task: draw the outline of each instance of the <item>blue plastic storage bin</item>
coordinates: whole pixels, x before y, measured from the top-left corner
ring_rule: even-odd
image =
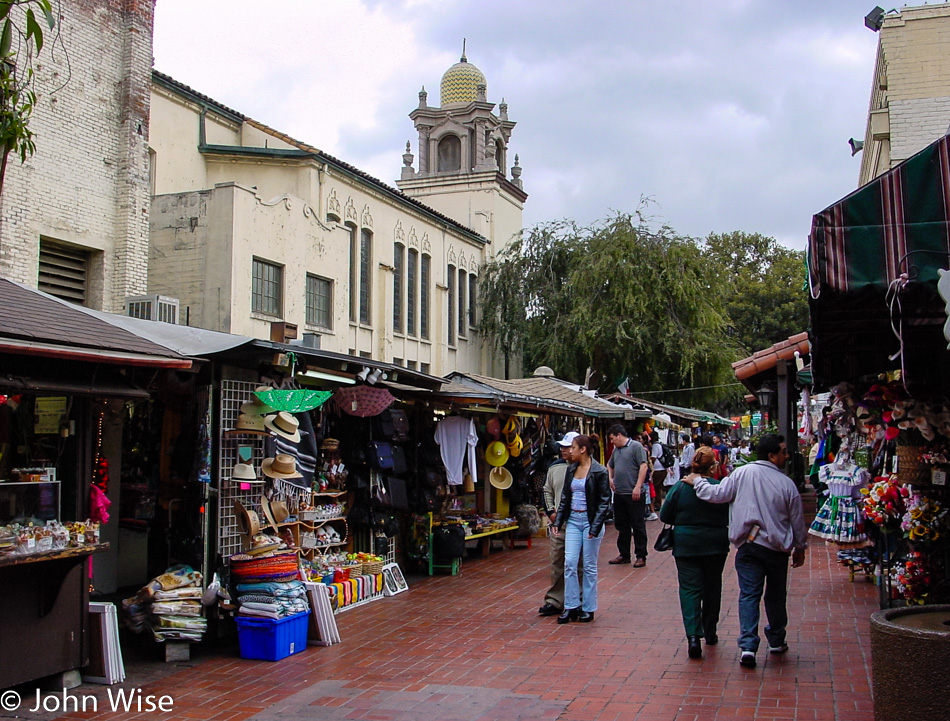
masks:
[[[302,612],[279,620],[244,616],[236,616],[241,658],[248,659],[277,661],[304,650],[307,645],[309,612]]]

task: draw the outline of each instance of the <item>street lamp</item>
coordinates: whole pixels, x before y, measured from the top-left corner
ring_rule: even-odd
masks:
[[[766,383],[755,392],[756,398],[761,408],[767,410],[771,408],[777,391],[770,385]]]

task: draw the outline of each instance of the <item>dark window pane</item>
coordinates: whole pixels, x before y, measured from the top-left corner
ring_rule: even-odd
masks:
[[[416,334],[417,277],[418,273],[418,251],[410,249],[408,253],[407,274],[406,278],[407,284],[407,301],[406,316],[407,332],[410,336]]]
[[[448,296],[447,341],[449,345],[455,345],[456,341],[455,332],[456,285],[456,274],[454,266],[449,265],[447,271]]]
[[[307,274],[306,301],[306,322],[311,325],[327,328],[331,328],[331,308],[332,284],[330,280]]]
[[[430,286],[431,264],[431,257],[427,255],[423,255],[421,259],[420,286],[420,330],[422,338],[429,339],[430,335],[429,325],[430,309]]]
[[[265,261],[255,259],[253,263],[252,278],[252,311],[279,317],[281,313],[282,303],[282,267]]]
[[[457,314],[458,320],[457,328],[459,337],[464,337],[466,334],[466,328],[467,324],[466,320],[467,310],[466,305],[467,275],[465,271],[460,269],[458,272],[458,310]]]
[[[469,286],[468,301],[468,322],[471,327],[476,327],[476,321],[477,287],[477,276],[470,274],[468,281]]]
[[[349,259],[349,291],[348,295],[349,309],[349,318],[351,322],[356,322],[358,318],[358,308],[359,270],[357,260],[359,254],[359,250],[357,244],[357,234],[356,227],[350,224],[346,226],[350,236]]]
[[[371,324],[370,304],[371,300],[371,258],[372,232],[362,228],[360,238],[359,294],[359,322],[367,325]]]
[[[403,332],[403,308],[404,300],[403,295],[404,275],[404,247],[400,244],[396,244],[394,250],[394,260],[393,264],[394,270],[393,297],[393,327],[396,332]]]

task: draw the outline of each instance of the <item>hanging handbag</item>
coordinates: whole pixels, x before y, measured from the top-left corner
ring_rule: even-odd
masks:
[[[674,526],[670,525],[664,525],[663,529],[659,533],[654,544],[654,550],[658,552],[669,551],[673,550],[673,536]]]
[[[393,470],[393,461],[392,448],[391,443],[379,441],[373,441],[370,444],[373,455],[373,463],[375,467],[381,470]]]
[[[408,472],[408,468],[407,460],[404,449],[401,446],[393,445],[390,450],[392,458],[392,470],[395,475],[402,475]]]
[[[394,432],[392,439],[395,441],[407,441],[409,438],[409,420],[405,410],[395,409],[390,411],[391,418]]]

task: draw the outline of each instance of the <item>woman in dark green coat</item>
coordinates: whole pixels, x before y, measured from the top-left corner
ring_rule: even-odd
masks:
[[[692,486],[680,480],[669,492],[660,512],[662,522],[674,525],[672,552],[677,566],[681,611],[688,641],[688,654],[690,658],[702,658],[701,638],[705,638],[707,645],[715,645],[718,641],[717,628],[721,605],[722,575],[729,549],[728,529],[729,509],[728,504],[713,504],[697,498]],[[719,484],[713,477],[716,463],[715,452],[709,447],[700,447],[693,456],[691,477],[701,476],[711,483]]]

